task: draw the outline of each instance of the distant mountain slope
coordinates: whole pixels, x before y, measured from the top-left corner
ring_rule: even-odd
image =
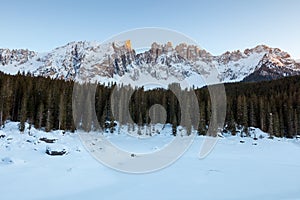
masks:
[[[288,53],[284,52],[277,48],[273,48],[263,45],[241,51],[227,52],[219,56],[214,56],[204,50],[192,45],[180,44],[175,47],[169,42],[163,45],[155,43],[152,44],[150,49],[144,52],[137,54],[131,46],[131,42],[128,40],[123,42],[116,42],[104,44],[83,41],[77,42],[72,42],[46,53],[39,53],[22,49],[18,50],[0,49],[0,71],[11,74],[15,74],[19,71],[25,73],[29,72],[35,75],[68,80],[87,81],[107,83],[108,82],[129,83],[133,85],[140,86],[147,82],[153,82],[168,83],[173,80],[178,80],[181,82],[187,82],[191,85],[198,87],[205,85],[202,76],[207,77],[212,73],[212,69],[216,68],[219,73],[218,79],[222,82],[257,81],[277,79],[282,77],[300,75],[300,64],[293,60]]]

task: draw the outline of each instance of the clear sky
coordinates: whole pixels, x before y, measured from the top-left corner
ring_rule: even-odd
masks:
[[[176,30],[185,34],[197,41],[200,46],[217,55],[229,50],[243,49],[261,44],[266,44],[272,47],[278,47],[288,52],[295,58],[300,58],[300,0],[208,0],[204,1],[198,0],[169,1],[165,0],[123,0],[117,1],[103,0],[34,0],[2,0],[0,4],[0,48],[26,48],[38,51],[47,51],[72,41],[83,40],[93,40],[102,41],[120,32],[135,28],[148,27],[161,27]]]

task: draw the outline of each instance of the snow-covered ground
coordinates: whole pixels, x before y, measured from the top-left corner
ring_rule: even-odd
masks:
[[[206,137],[197,137],[189,150],[175,163],[169,167],[153,173],[136,175],[123,173],[116,171],[104,166],[95,160],[85,149],[82,145],[77,134],[58,131],[47,133],[32,128],[29,135],[27,129],[23,135],[18,132],[18,123],[10,122],[0,132],[0,197],[4,200],[35,200],[62,199],[66,200],[89,199],[128,199],[132,200],[141,199],[145,200],[162,199],[218,199],[222,200],[227,199],[247,199],[251,200],[258,199],[283,200],[300,199],[300,140],[277,138],[268,140],[263,132],[256,130],[257,137],[265,136],[257,140],[250,138],[241,138],[237,136],[227,136],[220,139],[211,154],[200,160],[198,156],[201,145]],[[168,133],[152,136],[154,137],[139,139],[125,134],[113,135],[106,133],[106,137],[117,145],[130,151],[143,152],[153,151],[161,148],[173,138]],[[46,149],[55,150],[65,150],[67,154],[60,156],[51,156],[45,153]],[[40,138],[47,138],[49,143],[40,140]]]

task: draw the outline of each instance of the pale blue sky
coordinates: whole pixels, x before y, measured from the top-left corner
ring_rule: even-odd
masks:
[[[38,51],[47,51],[72,41],[83,40],[93,40],[102,41],[120,32],[135,28],[148,27],[161,27],[176,30],[185,34],[196,40],[200,46],[217,55],[229,50],[243,49],[261,44],[266,44],[273,47],[278,47],[289,52],[294,58],[300,58],[300,0],[209,0],[205,1],[197,0],[193,1],[189,0],[180,1],[154,0],[149,1],[137,0],[120,1],[72,0],[7,0],[0,2],[0,48],[6,47],[11,48],[27,48]]]

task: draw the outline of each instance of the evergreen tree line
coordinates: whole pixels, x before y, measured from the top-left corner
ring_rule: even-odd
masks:
[[[19,128],[22,133],[25,128],[25,122],[38,129],[49,131],[59,129],[73,131],[77,129],[88,131],[106,128],[114,129],[116,119],[120,124],[134,123],[140,125],[145,125],[156,122],[150,117],[149,109],[156,104],[162,105],[167,113],[164,120],[160,110],[151,110],[157,122],[165,122],[173,125],[173,134],[176,135],[176,126],[184,124],[190,133],[190,126],[197,124],[198,134],[206,134],[212,115],[211,102],[209,92],[207,88],[183,90],[177,96],[171,91],[180,90],[179,84],[171,84],[172,90],[158,89],[146,91],[142,88],[132,88],[125,86],[117,86],[113,84],[106,86],[98,84],[85,84],[78,86],[80,88],[73,97],[74,81],[53,80],[53,79],[22,74],[18,74],[13,76],[0,73],[0,126],[4,127],[7,120],[20,122]],[[267,132],[272,136],[285,137],[293,137],[300,134],[300,82],[299,75],[269,82],[225,84],[227,99],[226,117],[223,131],[229,131],[234,135],[238,129],[244,134],[249,134],[249,127],[257,127]],[[192,116],[196,104],[190,93],[196,94],[199,107],[198,117]],[[179,104],[185,102],[184,106]]]

